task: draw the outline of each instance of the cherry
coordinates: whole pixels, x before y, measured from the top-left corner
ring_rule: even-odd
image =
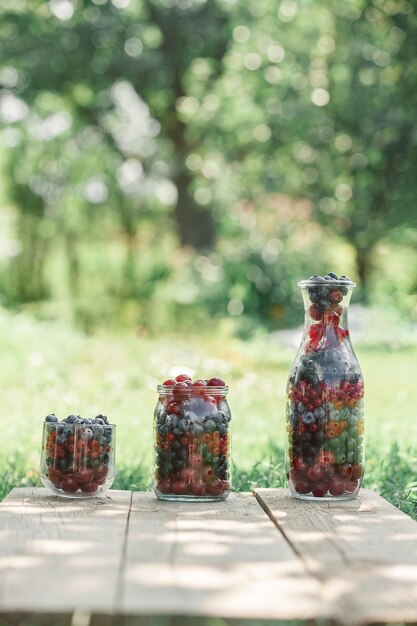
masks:
[[[169,379],[164,382],[163,381],[163,386],[168,386],[166,387],[174,386],[176,384],[176,380],[174,379]]]
[[[223,490],[222,482],[220,479],[216,479],[214,482],[207,484],[206,489],[208,494],[213,495],[219,495]]]
[[[354,493],[356,490],[358,486],[358,481],[356,480],[347,480],[345,486],[345,490],[349,493]]]
[[[172,390],[173,395],[177,398],[185,395],[187,392],[189,388],[186,382],[177,382],[173,388],[173,392]]]
[[[335,477],[330,481],[329,486],[329,492],[334,496],[338,496],[344,493],[345,489],[345,480],[339,477]]]
[[[301,494],[307,494],[311,490],[309,481],[305,479],[301,478],[303,479],[299,479],[294,483],[294,487],[297,492]]]
[[[79,482],[78,481],[75,477],[71,476],[66,476],[68,477],[63,478],[60,485],[62,490],[69,493],[74,493],[78,490],[79,486]]]
[[[343,300],[343,295],[340,290],[336,289],[330,292],[329,297],[330,301],[337,304]]]
[[[307,477],[313,482],[318,482],[322,480],[325,476],[325,469],[323,465],[315,465],[308,468],[307,473]]]
[[[362,465],[360,464],[353,464],[352,467],[352,479],[357,480],[358,480],[361,478],[362,474]]]
[[[102,479],[106,477],[108,473],[108,467],[105,465],[101,465],[94,471],[94,475],[95,479]]]
[[[193,495],[200,496],[204,496],[206,492],[206,486],[204,482],[200,480],[200,481],[193,482],[191,485],[191,491]]]
[[[225,382],[222,379],[215,377],[208,380],[207,383],[208,386],[219,387],[223,387],[225,386]]]
[[[208,383],[206,382],[208,381],[201,379],[199,379],[193,382],[193,387],[206,387]]]
[[[178,416],[182,414],[182,409],[180,405],[176,402],[171,402],[167,407],[167,412],[169,415],[174,414],[178,415]]]
[[[184,481],[177,481],[172,483],[172,492],[178,495],[185,495],[189,492],[189,488],[188,484]]]
[[[81,491],[85,493],[94,493],[96,492],[98,488],[98,484],[94,482],[90,482],[90,483],[80,485]]]
[[[187,380],[191,380],[191,378],[189,375],[185,374],[181,374],[175,377],[175,381],[178,383],[181,383],[187,381]]]
[[[342,464],[337,467],[337,473],[344,478],[348,479],[352,479],[352,475],[353,469],[351,464]]]
[[[169,480],[159,480],[157,484],[157,490],[161,493],[166,494],[171,492],[171,481]]]
[[[187,482],[192,482],[194,481],[197,474],[196,470],[190,467],[185,467],[181,472],[181,478]]]
[[[93,471],[89,469],[85,468],[84,468],[77,471],[76,476],[80,484],[86,484],[91,482],[93,478]]]
[[[316,321],[320,321],[323,317],[323,313],[318,310],[315,304],[312,304],[309,309],[309,313],[311,318]]]
[[[312,492],[315,497],[324,497],[327,492],[328,488],[327,483],[323,482],[319,482],[321,483],[317,483],[312,489]]]

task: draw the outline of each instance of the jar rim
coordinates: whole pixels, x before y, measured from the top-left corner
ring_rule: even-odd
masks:
[[[320,286],[331,287],[345,287],[348,289],[352,289],[358,285],[350,279],[346,280],[335,279],[327,280],[309,279],[305,279],[297,282],[297,286],[301,288],[316,287]]]
[[[225,386],[197,386],[195,387],[191,386],[186,389],[181,390],[181,395],[186,395],[186,394],[198,396],[202,394],[202,392],[207,393],[207,395],[227,395],[229,388],[226,384]],[[159,395],[171,395],[175,385],[170,386],[166,386],[158,384],[157,387],[157,391]]]

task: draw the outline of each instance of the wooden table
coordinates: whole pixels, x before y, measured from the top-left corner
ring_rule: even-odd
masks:
[[[0,624],[95,626],[125,625],[164,626],[261,624],[266,620],[312,620],[344,626],[380,622],[417,622],[417,523],[372,492],[364,490],[358,499],[342,503],[307,503],[291,499],[285,489],[258,489],[254,494],[232,494],[225,503],[172,503],[159,501],[150,493],[111,491],[109,498],[82,500],[56,498],[43,489],[14,489],[0,505]]]

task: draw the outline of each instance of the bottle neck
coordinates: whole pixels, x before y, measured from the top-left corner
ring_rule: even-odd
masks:
[[[308,287],[302,287],[302,292],[305,310],[305,324],[303,342],[306,353],[329,348],[342,348],[345,342],[349,343],[348,310],[352,291],[352,287],[341,289],[313,285]]]

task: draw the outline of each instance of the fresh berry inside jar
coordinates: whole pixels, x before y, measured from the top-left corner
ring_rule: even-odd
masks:
[[[78,415],[69,415],[61,421],[53,414],[48,414],[44,420],[41,462],[41,478],[43,485],[57,495],[72,497],[90,497],[105,493],[113,483],[115,474],[114,468],[115,452],[115,424],[109,424],[106,415],[98,415],[94,419],[82,418]]]
[[[302,288],[305,310],[305,326],[301,345],[290,373],[287,390],[287,428],[288,444],[286,460],[287,472],[291,495],[303,499],[341,499],[354,497],[359,491],[363,477],[364,395],[364,384],[361,370],[350,341],[348,326],[348,307],[354,283],[347,277],[330,273],[325,276],[314,276],[297,284]]]
[[[186,374],[180,374],[174,379],[169,379],[157,388],[159,397],[154,416],[155,434],[155,473],[154,492],[160,499],[199,500],[203,501],[225,499],[230,491],[230,438],[229,427],[231,419],[231,414],[226,398],[229,389],[221,378],[191,380]]]

